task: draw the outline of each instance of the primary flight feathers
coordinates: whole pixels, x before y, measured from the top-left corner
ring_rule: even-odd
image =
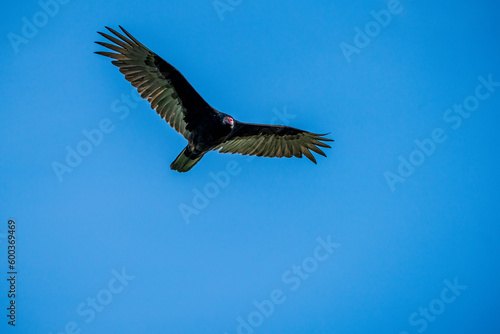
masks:
[[[178,132],[184,136],[189,143],[171,165],[171,169],[181,172],[188,172],[209,150],[218,150],[222,153],[235,153],[268,157],[296,157],[300,158],[304,155],[316,164],[316,160],[310,151],[326,156],[319,147],[330,148],[324,141],[334,141],[323,136],[327,134],[317,134],[286,126],[268,125],[245,123],[234,120],[231,116],[218,111],[210,106],[195,90],[178,70],[146,47],[120,26],[125,35],[110,28],[106,27],[113,35],[97,32],[114,44],[103,42],[95,42],[115,52],[99,51],[95,53],[112,58],[112,62],[132,85],[136,88],[143,98],[149,101],[153,109]]]

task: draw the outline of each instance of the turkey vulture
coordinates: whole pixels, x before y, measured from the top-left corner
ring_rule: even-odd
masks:
[[[316,160],[310,151],[326,156],[319,147],[330,148],[324,141],[334,141],[323,136],[328,134],[317,134],[287,126],[255,124],[239,122],[229,115],[218,111],[209,105],[195,90],[178,70],[146,47],[120,26],[120,28],[126,36],[106,26],[113,35],[97,32],[102,36],[115,44],[97,41],[96,43],[116,52],[98,51],[94,53],[114,59],[112,63],[117,66],[126,79],[136,88],[142,97],[150,102],[152,108],[176,130],[187,139],[188,144],[171,165],[171,169],[181,172],[188,172],[209,150],[217,150],[222,153],[235,153],[268,157],[296,157],[300,158],[304,155],[316,164]]]

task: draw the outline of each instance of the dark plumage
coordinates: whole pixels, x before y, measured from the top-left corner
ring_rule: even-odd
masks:
[[[316,164],[316,160],[310,151],[326,156],[319,147],[330,148],[324,141],[334,141],[323,137],[327,134],[317,134],[286,126],[266,125],[245,123],[234,120],[231,116],[220,112],[210,106],[195,90],[178,70],[147,48],[120,26],[126,36],[110,28],[106,27],[113,35],[99,32],[103,37],[116,44],[101,42],[95,42],[115,52],[99,51],[95,53],[115,59],[111,62],[118,67],[128,81],[136,88],[143,98],[149,101],[152,108],[176,130],[187,139],[188,144],[171,165],[171,169],[181,172],[188,172],[209,150],[218,150],[222,153],[235,153],[268,157],[296,157],[300,158],[304,155]]]

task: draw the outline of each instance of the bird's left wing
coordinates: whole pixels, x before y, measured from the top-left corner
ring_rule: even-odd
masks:
[[[214,149],[222,153],[236,153],[246,155],[255,155],[265,157],[296,157],[300,158],[304,155],[313,162],[317,163],[310,150],[324,156],[327,155],[318,147],[329,148],[331,147],[322,141],[332,141],[334,140],[323,137],[327,134],[317,134],[287,126],[267,125],[236,122],[233,134],[224,142]]]
[[[106,27],[114,36],[99,32],[98,33],[115,44],[100,42],[96,43],[116,52],[99,51],[95,53],[115,59],[112,63],[117,66],[126,79],[136,88],[143,98],[148,100],[152,108],[178,132],[188,140],[192,131],[200,122],[204,120],[208,113],[215,113],[214,109],[201,97],[178,70],[146,47],[120,26],[121,29],[126,36],[110,28]]]

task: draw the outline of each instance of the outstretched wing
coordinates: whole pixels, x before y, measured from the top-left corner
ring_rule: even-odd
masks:
[[[114,36],[99,32],[98,33],[113,43],[100,42],[96,43],[116,52],[99,51],[95,53],[115,59],[112,63],[117,66],[126,79],[136,88],[143,98],[148,100],[152,108],[176,130],[188,140],[193,129],[210,113],[216,112],[195,90],[178,70],[146,47],[120,26],[121,29],[126,36],[110,28],[106,27]]]
[[[329,148],[331,147],[322,141],[332,141],[334,140],[323,137],[327,134],[317,134],[286,126],[252,124],[248,123],[236,122],[231,137],[216,148],[221,153],[237,153],[245,155],[255,155],[265,157],[285,157],[289,158],[294,156],[300,158],[304,155],[313,162],[317,163],[310,150],[324,156],[327,155],[318,147]]]

